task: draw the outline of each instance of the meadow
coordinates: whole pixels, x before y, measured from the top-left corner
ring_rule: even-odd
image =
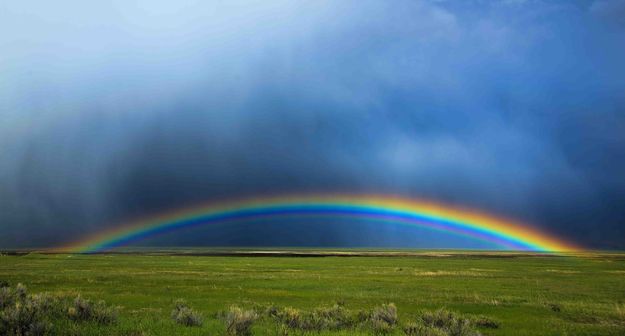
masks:
[[[0,280],[13,287],[22,282],[31,294],[46,292],[58,297],[74,298],[79,295],[94,302],[102,300],[116,311],[116,322],[107,324],[68,319],[53,322],[53,333],[73,335],[226,335],[225,312],[233,306],[255,312],[258,317],[250,329],[254,335],[368,335],[376,334],[405,335],[405,328],[425,314],[443,308],[471,321],[485,320],[490,323],[476,324],[474,329],[485,335],[625,335],[625,253],[591,253],[569,256],[498,253],[424,253],[390,255],[380,252],[365,256],[355,253],[350,256],[331,255],[312,257],[241,255],[208,256],[169,254],[50,254],[0,255]],[[388,329],[376,331],[363,323],[344,328],[304,331],[286,326],[270,314],[290,307],[292,311],[303,312],[324,308],[339,307],[353,315],[366,314],[390,302],[397,308],[397,321]],[[171,315],[177,299],[182,299],[204,322],[199,326],[186,326],[175,322]]]

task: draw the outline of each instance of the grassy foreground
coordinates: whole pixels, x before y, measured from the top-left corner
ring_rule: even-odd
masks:
[[[386,303],[395,303],[400,321],[390,334],[403,335],[402,326],[414,320],[425,310],[435,310],[443,307],[469,317],[483,316],[498,322],[498,328],[477,327],[483,335],[625,335],[625,254],[586,254],[573,257],[517,255],[476,255],[460,253],[441,257],[415,255],[411,256],[323,257],[314,258],[282,257],[147,255],[56,255],[30,254],[22,256],[0,255],[0,279],[13,284],[24,283],[32,293],[47,292],[57,295],[74,296],[79,294],[94,301],[102,300],[118,309],[118,321],[110,325],[76,321],[62,326],[79,335],[223,335],[226,329],[218,313],[233,305],[246,309],[262,309],[273,306],[311,310],[317,307],[329,307],[338,302],[353,311],[368,310]],[[203,317],[204,323],[199,327],[189,327],[174,323],[170,315],[177,299],[182,299]],[[252,327],[253,333],[259,335],[275,335],[287,333],[271,318],[259,318]],[[320,332],[325,335],[371,335],[372,331],[360,328]],[[303,334],[293,329],[289,334]]]

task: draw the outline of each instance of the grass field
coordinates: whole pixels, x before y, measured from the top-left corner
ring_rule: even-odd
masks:
[[[232,304],[247,309],[275,306],[308,310],[341,302],[349,310],[368,310],[385,303],[396,303],[400,322],[390,334],[403,335],[401,326],[413,320],[424,310],[435,310],[442,307],[473,317],[482,315],[499,322],[499,328],[479,328],[481,333],[487,335],[625,335],[625,254],[584,254],[573,257],[500,254],[477,255],[468,253],[386,256],[314,257],[142,255],[79,255],[30,253],[22,256],[0,255],[0,280],[25,284],[30,292],[49,292],[60,295],[76,296],[79,292],[85,298],[104,301],[118,308],[118,323],[103,326],[87,322],[63,322],[54,327],[58,330],[69,330],[76,335],[223,335],[226,329],[217,315]],[[169,316],[177,298],[185,299],[191,307],[203,315],[205,321],[201,327],[188,327],[177,324]],[[278,335],[279,326],[269,318],[260,318],[252,327],[256,335]],[[320,334],[364,335],[373,333],[365,327],[339,331],[324,331]]]

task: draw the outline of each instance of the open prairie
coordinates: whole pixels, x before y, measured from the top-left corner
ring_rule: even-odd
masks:
[[[271,251],[215,251],[207,253],[192,250],[181,253],[142,253],[85,255],[71,254],[0,255],[0,279],[14,286],[22,282],[30,293],[48,292],[58,297],[81,297],[95,301],[103,300],[118,311],[116,323],[107,324],[61,319],[54,323],[54,330],[61,334],[92,335],[219,335],[227,333],[222,312],[233,306],[256,311],[258,318],[251,327],[255,335],[315,334],[370,335],[377,331],[359,323],[346,328],[303,331],[283,325],[268,312],[289,307],[305,312],[337,304],[353,314],[371,311],[384,304],[393,303],[397,306],[398,323],[380,333],[403,335],[405,327],[420,317],[424,311],[435,311],[440,308],[456,312],[472,321],[482,319],[493,323],[477,323],[475,329],[486,335],[625,335],[625,255],[618,253],[591,253],[568,256],[507,253],[423,252],[365,252],[351,251],[327,252],[312,250],[279,252]],[[183,299],[203,320],[202,326],[184,326],[175,322],[171,315],[176,299]]]

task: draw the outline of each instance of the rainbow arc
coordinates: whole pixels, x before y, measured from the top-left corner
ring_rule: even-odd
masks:
[[[119,226],[107,231],[102,232],[61,249],[67,251],[85,253],[93,253],[109,251],[119,247],[130,245],[146,238],[182,229],[223,222],[268,219],[279,217],[307,217],[311,216],[360,218],[374,220],[382,225],[389,224],[414,226],[461,235],[488,242],[509,250],[552,252],[564,252],[581,250],[577,246],[541,231],[528,225],[475,211],[421,200],[381,195],[316,194],[318,195],[290,195],[275,197],[252,198],[219,203],[211,203],[196,207],[166,213]]]

